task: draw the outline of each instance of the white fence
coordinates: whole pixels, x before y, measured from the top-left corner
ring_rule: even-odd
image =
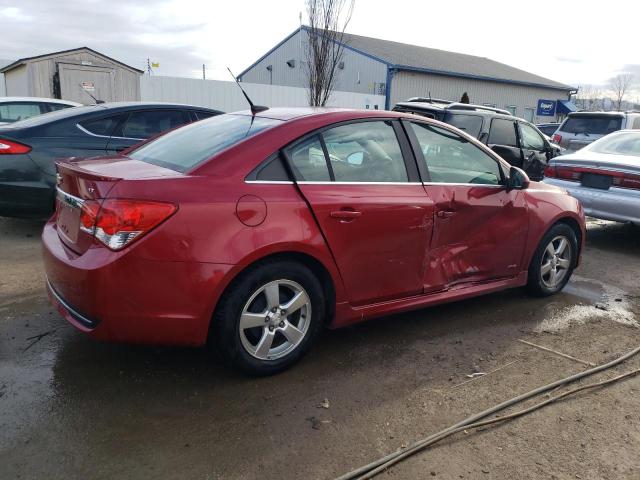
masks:
[[[175,77],[146,76],[140,77],[141,101],[168,102],[182,103],[208,107],[228,112],[248,109],[248,105],[237,85],[231,81],[205,80]],[[303,88],[272,85],[244,83],[242,85],[254,104],[272,107],[292,107],[308,105],[307,96],[307,90]],[[371,95],[358,93],[333,91],[327,106],[366,109],[384,109],[385,97],[380,95]]]

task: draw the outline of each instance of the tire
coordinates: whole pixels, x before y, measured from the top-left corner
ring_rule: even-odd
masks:
[[[308,350],[324,325],[325,301],[322,286],[312,271],[302,264],[292,261],[269,261],[250,269],[242,274],[227,288],[215,312],[209,338],[220,356],[227,364],[248,374],[256,376],[271,375],[285,370],[297,362]]]
[[[574,230],[566,224],[559,223],[552,226],[542,239],[533,256],[528,271],[528,289],[531,294],[542,297],[552,295],[562,290],[570,278],[575,267],[578,253],[578,244]]]

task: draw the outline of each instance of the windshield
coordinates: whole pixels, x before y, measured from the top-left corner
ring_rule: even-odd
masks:
[[[172,169],[180,172],[184,172],[224,150],[266,129],[282,123],[280,120],[246,115],[235,115],[227,114],[193,123],[170,132],[140,147],[129,154],[130,158]]]
[[[619,155],[628,155],[640,157],[640,132],[625,132],[616,134],[610,135],[594,142],[588,147],[590,152]]]
[[[604,116],[592,115],[594,116],[581,115],[579,116],[570,116],[560,129],[563,132],[576,134],[599,135],[606,135],[621,129],[622,118],[608,115]]]

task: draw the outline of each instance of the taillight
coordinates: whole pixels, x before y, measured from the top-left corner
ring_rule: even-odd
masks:
[[[569,167],[555,166],[555,174],[556,178],[572,181],[580,181],[581,179],[582,172],[576,169]]]
[[[117,199],[107,199],[100,204],[96,201],[90,200],[85,202],[81,210],[80,225],[81,230],[92,235],[109,248],[113,250],[119,250],[147,233],[171,216],[178,209],[175,205],[170,203],[146,201]]]
[[[80,230],[86,233],[93,235],[95,230],[95,225],[97,217],[98,212],[100,208],[99,202],[92,200],[88,200],[83,203],[81,210],[80,217]]]
[[[552,178],[556,177],[556,175],[555,166],[551,165],[547,165],[544,170],[544,177],[548,177]]]
[[[17,142],[4,139],[0,139],[0,155],[15,154],[25,154],[31,152],[31,147]]]
[[[554,134],[552,138],[553,142],[557,144],[561,144],[560,143],[562,139],[562,136],[558,134]]]
[[[560,166],[553,164],[555,165],[549,165],[545,168],[544,172],[544,176],[550,178],[557,178],[565,180],[574,181],[580,181],[582,172],[578,169],[574,169],[570,167],[564,166]]]
[[[612,185],[620,188],[639,189],[640,191],[640,175],[628,174],[625,173],[620,175],[613,178],[612,181]]]

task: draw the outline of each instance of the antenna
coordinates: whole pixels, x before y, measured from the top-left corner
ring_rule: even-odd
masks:
[[[250,106],[250,109],[253,115],[263,111],[268,110],[269,107],[264,106],[254,105],[250,98],[249,97],[240,84],[240,83],[235,76],[234,76],[229,67],[227,67],[227,69],[238,86],[239,87]]]
[[[106,103],[102,100],[100,100],[98,99],[87,91],[83,86],[81,82],[80,84],[78,84],[82,91],[92,98],[95,102],[97,104],[101,104]]]

